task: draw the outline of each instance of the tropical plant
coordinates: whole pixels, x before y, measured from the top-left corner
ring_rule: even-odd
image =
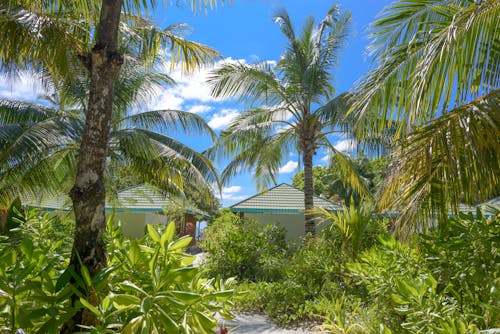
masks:
[[[204,231],[204,239],[201,245],[202,249],[207,252],[207,256],[203,263],[210,276],[218,276],[224,278],[235,277],[241,280],[261,281],[259,280],[272,281],[281,278],[283,274],[281,264],[287,252],[287,246],[285,240],[285,229],[275,224],[262,225],[249,218],[242,218],[231,212],[223,211]]]
[[[369,48],[377,67],[366,74],[354,89],[352,99],[352,116],[358,120],[358,134],[376,133],[387,129],[388,124],[396,122],[397,130],[395,138],[398,145],[380,204],[381,209],[392,207],[400,212],[399,225],[403,230],[416,229],[419,222],[429,225],[431,221],[428,216],[439,214],[444,223],[450,209],[455,214],[459,209],[459,202],[474,204],[499,194],[500,184],[500,142],[498,134],[500,130],[500,77],[499,73],[500,55],[500,5],[499,1],[445,0],[400,0],[386,7],[371,27],[372,42]],[[423,213],[425,219],[414,219]]]
[[[330,166],[313,166],[313,181],[315,194],[337,201],[344,201],[348,206],[350,203],[350,199],[353,198],[357,206],[361,202],[361,198],[349,185],[344,183],[342,176],[338,170],[337,164],[334,160]],[[378,194],[385,176],[387,168],[389,163],[389,159],[385,157],[375,158],[370,159],[363,155],[358,153],[358,157],[351,160],[354,168],[361,177],[365,178],[370,193],[374,195]],[[294,175],[292,179],[292,185],[297,188],[304,189],[304,173],[302,169]]]
[[[387,229],[383,220],[372,218],[373,214],[373,209],[366,207],[356,207],[352,200],[350,206],[344,205],[341,211],[331,212],[323,208],[315,208],[310,212],[315,215],[319,224],[325,224],[323,231],[325,238],[332,240],[340,244],[339,249],[351,258],[356,258],[361,251],[369,248],[377,243],[377,238],[381,236]]]
[[[17,333],[23,329],[35,333],[56,333],[63,322],[73,316],[77,309],[69,306],[69,296],[73,294],[75,289],[74,285],[59,286],[56,281],[65,267],[69,258],[72,239],[67,235],[72,226],[56,217],[51,217],[47,214],[41,215],[35,210],[21,211],[20,201],[15,201],[9,209],[9,213],[6,218],[4,233],[0,237],[0,305],[0,330],[4,333]]]
[[[107,157],[116,77],[124,61],[123,55],[119,43],[119,31],[121,19],[134,29],[128,29],[130,36],[129,42],[144,56],[142,60],[147,64],[151,64],[160,48],[167,45],[173,49],[171,53],[172,64],[182,61],[184,70],[191,70],[213,58],[214,53],[205,49],[198,44],[190,44],[172,34],[163,32],[145,20],[140,19],[134,14],[141,13],[150,6],[154,7],[156,1],[147,2],[136,0],[124,2],[123,0],[105,1],[77,1],[67,2],[21,1],[2,2],[0,13],[2,17],[0,22],[8,28],[2,30],[2,41],[5,46],[0,54],[2,65],[13,67],[22,65],[32,68],[42,67],[52,73],[54,77],[68,77],[67,64],[76,64],[74,60],[79,59],[84,69],[88,73],[90,82],[83,135],[80,142],[75,183],[70,193],[72,199],[76,222],[74,245],[71,262],[80,274],[81,265],[88,268],[92,277],[106,266],[106,252],[102,237],[105,227],[105,164]],[[60,331],[67,333],[75,331],[77,323],[81,323],[83,314],[78,314]],[[198,5],[215,4],[217,0],[210,0]],[[87,317],[86,321],[90,326],[95,319]],[[196,7],[198,2],[191,0],[191,4]],[[121,15],[123,9],[126,15]]]
[[[234,294],[232,288],[234,279],[218,280],[206,278],[202,269],[189,265],[194,261],[195,256],[184,253],[184,249],[191,243],[191,236],[175,238],[175,223],[170,223],[162,232],[152,225],[148,225],[148,235],[140,240],[124,240],[119,230],[110,219],[108,224],[110,251],[110,267],[114,268],[109,279],[110,290],[107,295],[100,297],[100,303],[96,306],[81,297],[80,302],[98,317],[102,321],[98,326],[86,327],[89,333],[122,333],[126,334],[145,333],[212,333],[217,323],[214,316],[216,312],[227,318],[233,318],[228,309],[231,305],[230,299]]]
[[[500,285],[500,276],[497,271],[500,264],[500,255],[497,250],[500,245],[500,215],[485,217],[479,210],[475,213],[463,214],[451,218],[445,228],[420,235],[420,246],[428,267],[434,277],[438,278],[437,290],[441,293],[445,292],[454,298],[460,311],[468,321],[473,321],[482,328],[495,327],[500,327],[500,293],[498,289]]]
[[[306,20],[302,33],[297,36],[288,13],[284,10],[277,11],[275,18],[287,40],[287,47],[280,60],[276,65],[266,62],[248,65],[240,63],[226,63],[214,71],[208,80],[214,97],[237,97],[244,101],[251,101],[251,107],[238,116],[226,131],[222,132],[213,152],[229,156],[231,160],[222,173],[222,178],[226,181],[241,171],[255,168],[253,172],[260,189],[274,181],[281,163],[291,150],[299,150],[304,168],[304,204],[306,209],[313,208],[313,157],[321,146],[331,152],[332,159],[336,160],[344,178],[349,180],[355,190],[364,195],[368,194],[363,180],[353,172],[349,158],[337,151],[329,141],[328,135],[337,132],[343,132],[345,107],[343,94],[327,104],[334,91],[331,81],[332,77],[330,71],[336,64],[338,51],[346,39],[350,17],[350,13],[340,12],[338,6],[332,6],[323,20],[316,27],[313,17]],[[315,225],[313,216],[305,214],[305,232],[315,234]]]

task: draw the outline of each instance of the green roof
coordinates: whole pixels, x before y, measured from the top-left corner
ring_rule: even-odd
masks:
[[[273,213],[301,213],[305,210],[304,199],[304,191],[287,184],[283,183],[274,187],[240,202],[231,206],[230,208],[232,212],[250,212]],[[341,210],[341,205],[327,199],[315,195],[313,199],[314,206],[334,211]]]
[[[469,212],[475,213],[479,208],[483,214],[488,216],[489,215],[494,214],[496,210],[500,211],[500,196],[495,198],[494,198],[482,203],[478,204],[474,206],[470,206],[463,204],[462,203],[459,207],[459,212],[469,213],[471,213]]]
[[[117,198],[106,202],[106,210],[126,211],[133,212],[162,212],[163,209],[171,205],[180,205],[153,186],[141,185],[117,192]],[[58,196],[44,196],[34,199],[29,199],[22,201],[28,206],[42,208],[48,210],[70,210],[72,203],[68,195],[62,194]],[[185,213],[206,216],[208,215],[191,204],[186,204]]]

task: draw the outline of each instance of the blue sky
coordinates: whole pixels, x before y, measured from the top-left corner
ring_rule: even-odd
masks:
[[[322,19],[327,11],[334,2],[325,0],[235,0],[232,4],[219,5],[217,9],[193,13],[187,5],[180,7],[173,5],[158,9],[150,15],[154,22],[161,27],[179,23],[187,23],[192,29],[187,38],[207,45],[217,50],[226,60],[243,61],[248,63],[260,60],[277,61],[285,47],[285,40],[280,31],[278,25],[271,20],[277,8],[285,7],[289,13],[296,28],[300,29],[305,18],[312,15],[318,20]],[[181,75],[178,70],[171,73],[178,85],[158,92],[158,98],[145,107],[151,109],[165,109],[172,108],[195,112],[206,119],[210,126],[217,132],[225,128],[229,123],[246,106],[230,101],[216,101],[210,97],[208,88],[203,84],[210,67],[189,76]],[[390,0],[352,0],[350,1],[337,1],[343,10],[350,10],[352,15],[351,35],[340,54],[340,61],[334,73],[334,85],[339,93],[351,88],[354,82],[370,68],[365,49],[368,43],[367,33],[369,24]],[[38,88],[29,76],[21,77],[18,82],[8,82],[0,76],[0,97],[35,100]],[[251,175],[248,173],[235,178],[223,190],[223,206],[230,205],[256,193],[257,189],[251,179]],[[292,153],[284,162],[277,181],[291,183],[291,178],[297,170],[298,156]],[[211,145],[209,138],[197,136],[184,136],[177,134],[178,138],[194,148],[202,150]],[[335,142],[339,148],[346,147],[346,138],[336,138]],[[323,156],[320,151],[315,162],[324,165]],[[174,5],[176,0],[170,0]],[[222,162],[218,167],[224,167]]]

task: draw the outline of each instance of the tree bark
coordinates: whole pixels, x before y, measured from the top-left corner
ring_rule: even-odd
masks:
[[[314,144],[305,142],[303,150],[302,157],[304,168],[304,203],[306,212],[305,213],[305,231],[306,235],[315,236],[316,232],[316,228],[315,223],[314,216],[307,211],[313,209],[314,205],[313,198],[314,194],[313,177],[313,166]]]
[[[118,38],[118,28],[123,0],[103,0],[99,20],[96,31],[96,43],[91,52],[87,55],[81,57],[83,63],[90,72],[91,81],[85,127],[81,143],[75,184],[71,190],[70,195],[73,203],[76,225],[70,265],[74,267],[77,274],[81,275],[82,264],[86,267],[92,277],[107,265],[106,256],[106,249],[103,238],[106,226],[105,219],[105,167],[108,149],[114,91],[114,83],[123,61],[122,56],[117,52]],[[61,328],[61,333],[71,333],[81,330],[77,325],[81,324],[90,326],[96,324],[97,318],[89,311],[82,309]],[[98,299],[93,295],[88,298],[97,305]],[[77,296],[73,295],[72,303],[76,302]],[[80,288],[84,294],[86,289]]]

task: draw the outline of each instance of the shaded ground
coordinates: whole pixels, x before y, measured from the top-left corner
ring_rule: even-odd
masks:
[[[229,333],[242,334],[257,334],[255,333],[264,334],[299,334],[314,333],[300,329],[294,330],[288,330],[279,328],[272,322],[267,319],[261,315],[251,315],[239,314],[232,321],[221,320],[220,324],[225,326],[229,329]]]
[[[218,327],[223,326],[227,327],[229,330],[229,334],[233,333],[236,334],[301,334],[314,333],[314,332],[301,329],[293,330],[289,330],[280,328],[274,323],[266,318],[265,316],[253,314],[238,314],[234,319],[229,321],[220,319]],[[198,266],[203,261],[207,254],[202,252],[198,253],[192,252],[196,254],[196,259],[193,263],[193,265]],[[219,334],[219,329],[215,332]]]

